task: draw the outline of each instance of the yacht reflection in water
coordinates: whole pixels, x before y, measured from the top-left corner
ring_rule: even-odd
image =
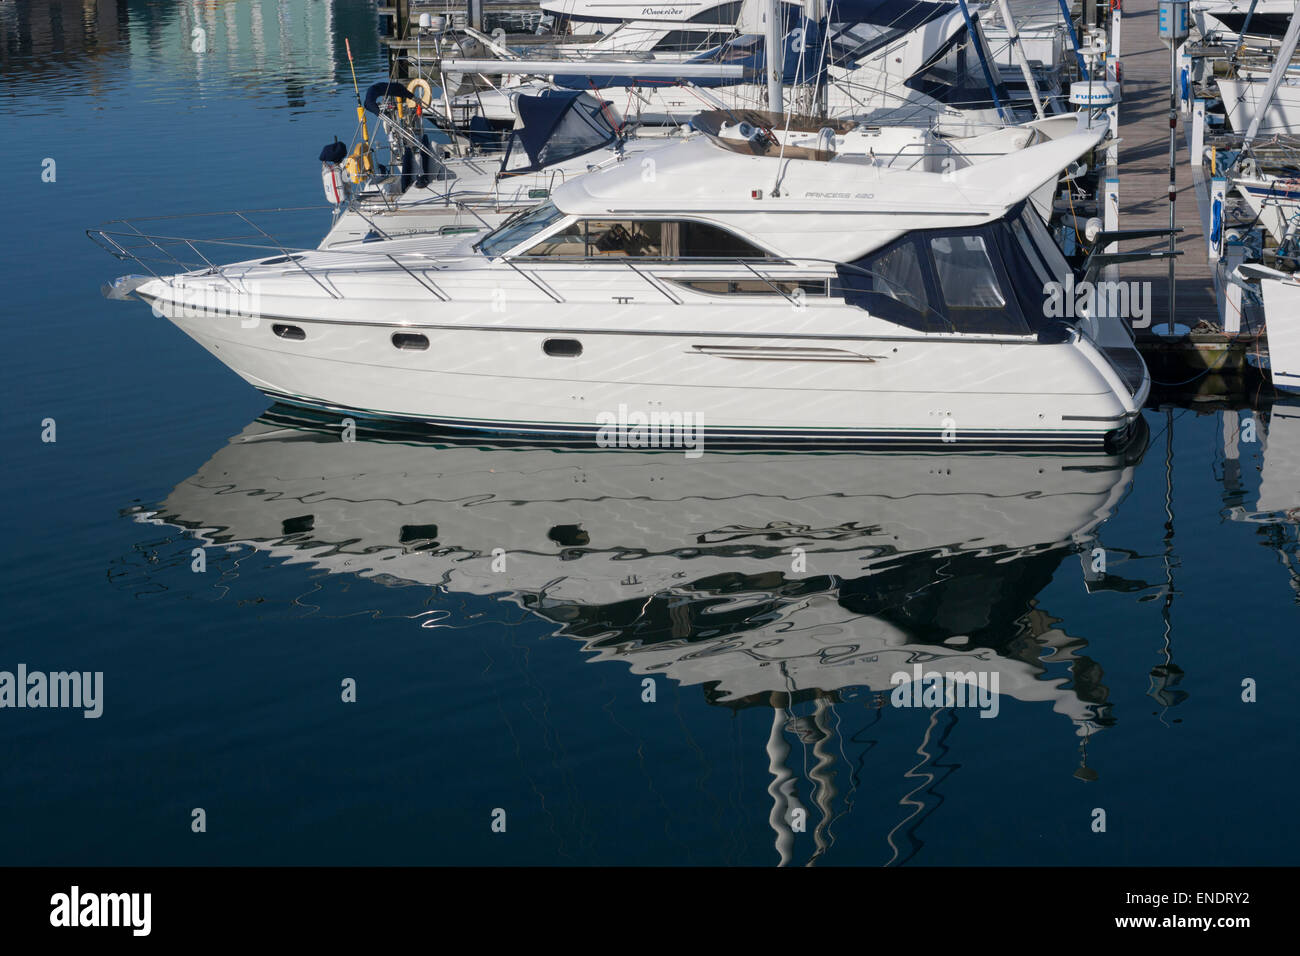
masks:
[[[1072,723],[1082,752],[1089,736],[1113,722],[1099,665],[1081,653],[1088,642],[1066,634],[1035,597],[1058,572],[1086,577],[1097,531],[1128,489],[1145,434],[1123,453],[1074,455],[709,453],[694,461],[674,452],[437,445],[359,431],[355,441],[341,441],[338,425],[306,426],[278,406],[245,429],[142,519],[181,526],[211,545],[245,544],[279,558],[396,584],[413,583],[508,600],[555,625],[555,634],[576,640],[593,661],[622,662],[633,673],[698,686],[715,706],[771,708],[773,725],[767,746],[777,850],[789,862],[798,821],[806,819],[822,853],[835,815],[838,708],[866,711],[877,722],[892,704],[897,672],[972,673],[995,697],[1045,705]],[[937,771],[924,768],[940,754],[961,702],[931,698],[930,712],[906,726],[924,726],[917,764],[905,772],[918,786],[900,802],[905,816],[888,836],[896,861],[906,861],[911,832],[934,804]],[[806,776],[822,822],[815,824],[799,800],[791,744],[809,745],[815,759]]]

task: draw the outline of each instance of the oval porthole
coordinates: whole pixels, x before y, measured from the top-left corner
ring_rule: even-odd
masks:
[[[300,341],[305,339],[305,333],[300,327],[282,324],[273,324],[272,329],[273,333],[278,337],[289,340]]]
[[[576,357],[582,354],[583,348],[579,340],[569,339],[548,339],[543,342],[543,349],[546,354],[555,357]]]
[[[265,265],[270,265],[281,264],[291,262],[295,262],[302,259],[304,255],[298,254],[294,254],[270,258],[262,261],[258,264]]]
[[[589,534],[579,525],[559,525],[551,528],[547,536],[551,541],[565,548],[573,548],[587,546],[590,542]]]
[[[397,348],[403,350],[415,350],[420,351],[428,349],[429,345],[429,340],[425,335],[416,333],[394,333],[392,336],[393,345]]]

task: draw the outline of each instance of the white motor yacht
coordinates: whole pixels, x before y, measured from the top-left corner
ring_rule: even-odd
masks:
[[[712,443],[789,442],[831,447],[843,444],[1095,447],[1125,439],[1150,388],[1147,372],[1120,317],[1060,318],[1048,303],[1075,278],[1028,198],[1103,139],[1107,129],[1080,116],[1077,132],[981,163],[935,168],[897,151],[886,160],[848,142],[887,134],[834,121],[797,122],[790,116],[720,111],[695,118],[701,135],[565,182],[541,203],[493,230],[470,236],[399,239],[288,254],[117,286],[146,300],[251,384],[279,400],[347,415],[411,421],[465,433],[524,434],[558,440],[637,445],[658,422],[657,444],[684,445],[685,420]]]

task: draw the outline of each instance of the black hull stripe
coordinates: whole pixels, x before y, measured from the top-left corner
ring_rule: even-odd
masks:
[[[705,446],[733,448],[763,448],[781,446],[829,448],[866,448],[952,450],[1032,448],[1047,451],[1095,450],[1131,429],[1076,431],[957,430],[957,441],[942,441],[943,429],[853,429],[705,427],[701,430]],[[281,404],[306,411],[310,421],[338,424],[338,416],[348,416],[384,431],[385,426],[445,433],[465,438],[534,440],[594,447],[602,426],[466,420],[384,413],[315,401],[263,389],[266,395]],[[690,451],[688,447],[672,444],[665,446],[640,446],[641,450]]]

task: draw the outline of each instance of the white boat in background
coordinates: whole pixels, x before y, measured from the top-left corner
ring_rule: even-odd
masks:
[[[1048,318],[1047,291],[1074,278],[1028,198],[1103,139],[1107,128],[1078,116],[1076,133],[953,171],[876,157],[852,143],[885,131],[855,130],[846,124],[719,111],[694,120],[705,134],[565,182],[546,201],[486,234],[466,237],[398,239],[283,255],[117,287],[147,301],[254,386],[279,400],[343,414],[415,422],[466,433],[527,434],[555,440],[601,443],[618,415],[620,428],[652,415],[682,441],[683,420],[694,420],[710,442],[837,444],[1096,447],[1127,440],[1149,388],[1149,377],[1124,323],[1118,317]]]
[[[1295,235],[1300,223],[1300,179],[1263,175],[1241,175],[1233,177],[1232,183],[1256,217],[1258,221],[1279,244],[1285,242],[1289,236]]]
[[[1257,282],[1264,312],[1265,330],[1267,340],[1266,367],[1275,388],[1281,391],[1300,392],[1300,280],[1295,275],[1257,264],[1242,264],[1235,269],[1240,279]]]
[[[824,115],[875,125],[928,125],[945,135],[970,136],[1034,117],[1027,89],[1017,97],[999,67],[982,29],[984,5],[976,4],[966,10],[950,0],[845,0],[831,8],[829,21],[797,20],[785,36],[782,73],[792,102],[787,112]],[[641,127],[680,126],[703,108],[767,109],[767,88],[763,80],[765,40],[750,28],[720,46],[684,61],[689,65],[736,64],[745,66],[745,78],[685,81],[648,75],[633,62],[614,62],[597,55],[574,55],[564,71],[532,64],[525,56],[494,67],[514,77],[513,81],[462,94],[454,100],[453,116],[476,112],[498,128],[514,123],[516,97],[555,87],[594,91],[614,101],[623,114]],[[1058,103],[1059,88],[1043,93],[1049,103]],[[527,80],[527,72],[546,75]]]
[[[495,226],[522,207],[531,206],[567,180],[613,162],[633,161],[642,153],[665,145],[665,138],[643,139],[630,135],[625,123],[610,103],[577,91],[552,90],[518,99],[519,118],[502,151],[455,157],[423,133],[421,118],[412,108],[399,113],[390,101],[408,96],[404,85],[381,83],[385,95],[368,98],[387,143],[371,145],[373,173],[365,175],[356,153],[345,171],[341,143],[332,157],[322,154],[326,198],[337,206],[335,218],[321,248],[370,239],[402,237],[417,234],[474,231],[482,225]],[[377,161],[382,155],[390,160],[385,165]]]
[[[1192,0],[1189,12],[1203,38],[1211,42],[1241,40],[1249,18],[1249,24],[1245,36],[1276,41],[1284,35],[1296,10],[1295,0]]]
[[[1255,119],[1259,118],[1258,134],[1293,134],[1300,130],[1300,77],[1288,75],[1281,80],[1274,95],[1265,108],[1268,80],[1260,77],[1215,77],[1223,101],[1226,120],[1236,132],[1246,132]]]
[[[1069,25],[1062,15],[1059,0],[1008,0],[1009,5],[1021,46],[1029,60],[1046,75],[1058,74],[1063,70],[1067,55],[1073,56]],[[1010,68],[1017,66],[1010,40],[1010,29],[1003,19],[1000,8],[994,7],[991,16],[982,25],[998,64]]]
[[[633,3],[616,0],[540,0],[541,12],[552,21],[551,31],[559,37],[599,37],[595,46],[574,46],[572,51],[580,53],[597,50],[603,53],[647,53],[653,55],[672,55],[690,49],[700,50],[715,46],[734,34],[744,4],[753,0],[688,0],[682,3]]]
[[[363,175],[361,144],[345,162],[346,146],[337,142],[322,152],[325,195],[337,207],[333,224],[319,248],[330,248],[353,242],[428,234],[455,234],[498,225],[505,217],[544,198],[568,179],[619,163],[636,163],[643,154],[666,145],[665,136],[639,138],[607,101],[573,90],[542,90],[535,96],[520,96],[516,107],[520,115],[503,151],[453,158],[422,134],[422,119],[414,109],[398,110],[394,101],[408,98],[410,92],[401,84],[377,83],[367,92],[366,105],[378,118],[387,146],[370,143],[372,174]],[[1012,127],[998,127],[982,135],[959,138],[941,136],[926,127],[878,128],[848,124],[838,149],[841,156],[855,153],[886,163],[922,164],[926,169],[957,168],[1011,152],[1073,131],[1077,124],[1073,113]],[[1056,182],[1047,182],[1032,198],[1041,214],[1049,215]],[[777,129],[771,134],[779,142],[785,131]]]

